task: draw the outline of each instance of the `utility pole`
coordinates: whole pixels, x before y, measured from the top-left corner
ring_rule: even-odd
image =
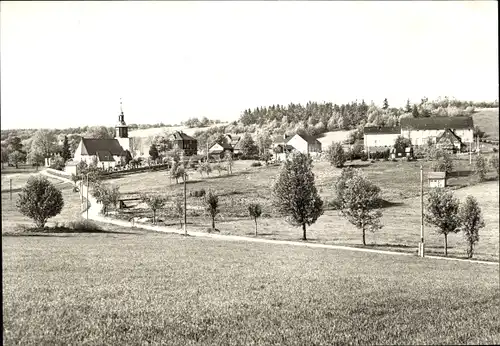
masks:
[[[12,179],[9,179],[10,189],[9,187],[10,195],[10,200],[12,200]]]
[[[88,200],[89,180],[89,176],[87,171],[87,179],[86,196],[86,217],[88,221],[88,214],[89,204]]]
[[[469,146],[469,165],[473,164],[472,163],[472,144],[470,141]]]
[[[187,189],[186,185],[187,173],[184,173],[184,226],[184,235],[187,236]]]
[[[421,164],[420,168],[421,188],[420,194],[421,200],[421,240],[419,246],[419,255],[420,257],[424,257],[424,215],[423,194],[423,167]]]

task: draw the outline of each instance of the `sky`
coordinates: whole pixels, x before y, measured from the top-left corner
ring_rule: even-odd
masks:
[[[194,116],[226,121],[237,120],[244,109],[275,104],[304,103],[308,101],[344,103],[363,99],[381,105],[385,97],[391,106],[402,106],[408,98],[414,103],[425,97],[450,96],[458,99],[492,101],[498,98],[498,18],[496,1],[380,2],[279,2],[175,2],[171,1],[111,2],[84,1],[64,2],[9,2],[0,2],[1,129],[22,128],[60,128],[93,125],[114,126],[118,118],[121,97],[126,123],[156,123],[175,124]]]

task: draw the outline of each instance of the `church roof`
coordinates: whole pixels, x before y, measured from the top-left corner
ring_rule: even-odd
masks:
[[[115,161],[112,154],[108,151],[96,151],[96,155],[97,155],[99,161],[102,162],[106,161],[111,162]]]
[[[117,139],[98,139],[82,138],[82,149],[81,155],[97,155],[97,151],[102,152],[102,151],[111,153],[113,155],[121,155],[124,151]]]

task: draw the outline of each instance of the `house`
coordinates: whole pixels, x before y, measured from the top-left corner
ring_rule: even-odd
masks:
[[[443,149],[443,150],[455,153],[464,150],[466,146],[462,143],[461,138],[454,133],[451,129],[446,129],[443,133],[436,138],[436,147]]]
[[[391,127],[373,126],[363,128],[364,138],[364,148],[385,147],[392,147],[395,143],[397,137],[401,135],[401,127]]]
[[[211,146],[210,145],[208,150],[209,154],[214,155],[219,155],[222,157],[224,156],[226,152],[233,152],[233,148],[230,144],[222,142],[215,142]]]
[[[241,136],[233,134],[226,134],[224,135],[226,139],[228,144],[234,149],[234,148],[239,141],[240,141],[241,137]]]
[[[430,187],[446,187],[446,172],[429,172],[428,176],[429,186]]]
[[[321,151],[321,143],[317,139],[312,136],[304,134],[295,134],[285,140],[285,144],[292,147],[296,150],[303,153],[309,153],[315,155],[319,154]]]
[[[78,163],[83,161],[89,164],[93,162],[97,162],[99,167],[101,167],[105,169],[114,167],[121,162],[122,157],[126,156],[126,151],[130,152],[131,146],[131,138],[128,137],[128,127],[125,123],[123,109],[118,117],[118,123],[116,126],[116,134],[114,139],[109,139],[81,138],[80,142],[74,154],[73,161]]]
[[[180,131],[177,131],[169,136],[169,140],[172,144],[172,149],[179,149],[183,151],[186,156],[196,155],[198,151],[198,144],[196,139]]]
[[[452,130],[455,135],[459,137],[462,143],[473,144],[473,121],[472,117],[430,117],[428,118],[404,118],[400,120],[401,132],[402,136],[411,140],[412,144],[417,146],[424,145],[430,140],[434,143],[436,143],[438,137],[448,129]]]

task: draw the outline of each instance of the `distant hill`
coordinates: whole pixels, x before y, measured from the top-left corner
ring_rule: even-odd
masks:
[[[205,127],[194,127],[190,128],[186,126],[172,126],[143,129],[133,130],[129,132],[129,137],[147,137],[159,135],[166,131],[171,132],[177,131],[181,131],[191,136],[197,131],[204,131],[212,127],[219,126],[224,126],[229,124],[227,123],[221,123]]]

